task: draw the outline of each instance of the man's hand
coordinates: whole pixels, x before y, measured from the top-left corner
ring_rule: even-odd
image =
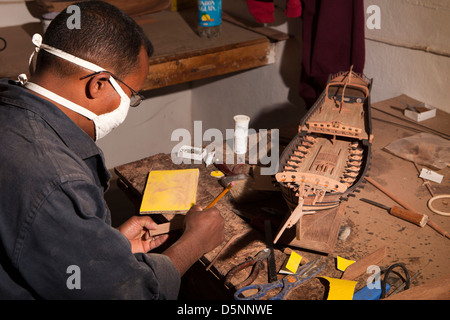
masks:
[[[185,221],[185,228],[184,235],[192,234],[192,238],[198,242],[198,246],[202,251],[202,255],[212,250],[224,241],[224,220],[219,212],[216,208],[212,208],[205,210],[201,210],[200,206],[196,205],[191,208],[191,210],[186,214]]]
[[[150,231],[157,229],[157,224],[148,216],[133,216],[117,228],[121,233],[125,235],[131,244],[133,253],[141,252],[145,253],[159,246],[167,240],[168,235],[162,235],[155,237],[150,237]]]
[[[212,250],[224,241],[224,220],[220,213],[216,208],[212,208],[202,211],[199,206],[193,206],[186,215],[185,220],[185,228],[183,233],[179,240],[175,242],[172,246],[162,253],[170,257],[181,276],[199,259],[206,253]]]

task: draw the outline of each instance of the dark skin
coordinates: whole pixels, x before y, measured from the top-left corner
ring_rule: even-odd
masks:
[[[184,231],[181,237],[171,246],[162,253],[170,258],[182,276],[199,258],[219,245],[224,239],[224,220],[217,209],[213,208],[203,211],[199,206],[195,206],[186,214]],[[120,102],[120,97],[108,80],[110,76],[108,73],[101,73],[82,80],[80,78],[93,72],[80,68],[80,72],[72,76],[62,79],[49,70],[33,75],[30,81],[35,83],[99,115],[110,112],[117,108]],[[150,236],[151,230],[155,230],[157,225],[149,216],[134,216],[117,228],[118,230],[127,237],[131,244],[132,253],[141,252],[147,252],[159,246],[167,240],[168,236],[164,235],[155,238]],[[141,90],[145,81],[148,71],[148,57],[143,46],[138,57],[137,68],[121,79],[131,87],[137,91]],[[42,96],[37,94],[55,104],[84,131],[94,140],[95,134],[95,129],[93,121]],[[131,97],[131,91],[125,86],[119,82],[120,86],[127,95]]]

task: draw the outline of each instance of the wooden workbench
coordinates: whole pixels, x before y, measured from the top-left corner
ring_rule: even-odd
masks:
[[[197,12],[193,9],[174,12],[166,10],[135,18],[151,41],[154,47],[154,53],[149,62],[149,72],[144,86],[143,91],[245,70],[270,64],[275,62],[275,45],[265,36],[223,20],[221,36],[213,39],[203,39],[199,37],[196,31]],[[19,74],[28,72],[28,59],[34,48],[30,38],[35,33],[42,33],[42,27],[40,23],[29,23],[24,25],[0,28],[0,34],[7,42],[7,48],[0,52],[0,77],[10,78],[15,80]]]
[[[218,254],[222,246],[216,248],[204,256],[185,278],[186,282],[201,277],[202,281],[197,283],[193,286],[189,286],[189,291],[184,294],[190,296],[194,295],[198,298],[209,298],[211,290],[217,290],[216,294],[222,297],[230,297],[231,292],[220,283],[231,267],[242,262],[248,257],[253,256],[266,247],[264,231],[255,229],[231,210],[238,207],[245,210],[251,210],[253,204],[235,205],[230,201],[230,197],[226,196],[214,206],[220,211],[225,220],[225,239],[224,246],[232,237],[237,236],[229,247],[221,253],[209,272],[205,272],[205,268],[209,265]],[[192,168],[198,168],[200,172],[197,194],[197,204],[203,207],[207,206],[223,189],[218,180],[209,174],[216,169],[212,166],[206,167],[202,164],[198,165],[177,165],[173,164],[169,154],[157,154],[157,155],[124,165],[115,168],[115,172],[120,179],[118,182],[121,188],[135,204],[137,211],[140,204],[148,173],[152,170],[162,170]],[[275,253],[277,269],[284,263],[284,255],[279,249]],[[162,222],[170,220],[174,215],[168,214],[152,216],[155,221]],[[258,279],[261,284],[267,282],[267,272],[262,272]],[[245,272],[233,279],[233,284],[245,280]],[[282,199],[278,197],[275,201],[281,206],[287,208]],[[268,201],[260,201],[260,206],[269,203]],[[193,294],[192,289],[196,290]]]
[[[336,269],[334,257],[338,256],[357,261],[380,248],[386,247],[386,255],[380,263],[380,267],[386,267],[398,262],[404,263],[412,275],[421,272],[413,282],[412,286],[424,284],[428,282],[448,275],[450,269],[449,240],[445,238],[429,227],[422,228],[389,215],[386,211],[363,202],[358,199],[364,197],[392,206],[394,202],[374,187],[368,184],[347,202],[342,227],[350,230],[350,235],[344,240],[337,240],[333,253],[327,254],[297,248],[293,248],[307,259],[312,260],[324,256],[327,267],[319,275],[337,278],[341,278],[342,272]],[[182,294],[185,299],[232,299],[233,290],[228,290],[223,284],[223,278],[232,267],[265,248],[264,235],[231,211],[235,207],[244,211],[265,214],[261,211],[261,207],[271,207],[283,212],[287,207],[280,193],[275,192],[268,197],[246,204],[235,204],[229,195],[223,199],[216,205],[226,220],[225,230],[226,240],[223,244],[205,255],[183,278]],[[373,104],[373,122],[374,136],[372,160],[369,175],[419,211],[426,214],[443,229],[450,231],[450,221],[448,217],[435,214],[428,210],[426,203],[430,196],[412,163],[388,153],[382,149],[392,141],[415,134],[424,128],[400,120],[402,113],[390,106],[403,107],[403,102],[412,103],[412,99],[405,95]],[[198,204],[205,206],[222,190],[222,186],[208,173],[215,168],[202,165],[173,165],[169,155],[160,154],[134,162],[116,167],[115,171],[119,178],[118,182],[138,207],[147,175],[151,169],[169,169],[191,167],[197,167],[200,171],[198,195]],[[321,300],[326,298],[327,282],[320,278],[314,278],[291,293],[289,299]],[[419,124],[450,135],[450,115],[438,110],[438,116]],[[435,194],[450,193],[449,167],[437,171],[445,177],[441,184],[431,183]],[[206,272],[206,268],[229,238],[240,234],[232,246],[220,254],[210,271]],[[275,247],[277,269],[280,268],[286,256],[283,252],[286,246],[279,244]],[[362,274],[357,280],[356,292],[365,286],[369,274]],[[267,264],[265,269],[254,283],[267,283]],[[244,279],[247,275],[243,275],[234,281],[235,284]],[[400,117],[396,118],[383,112]]]

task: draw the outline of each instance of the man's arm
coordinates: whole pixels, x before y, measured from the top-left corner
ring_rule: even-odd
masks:
[[[181,275],[182,275],[204,254],[210,251],[220,244],[224,239],[224,220],[217,209],[212,208],[204,211],[198,206],[194,206],[186,215],[184,233],[170,248],[162,253],[169,257]],[[151,240],[147,237],[148,232],[157,228],[157,224],[148,216],[133,216],[117,229],[129,239],[133,253],[140,252],[145,253],[157,247],[167,240],[168,236],[163,235]]]
[[[186,215],[185,222],[185,228],[184,232],[177,242],[176,242],[162,253],[168,256],[172,261],[179,272],[181,276],[199,259],[206,253],[212,250],[223,242],[224,238],[224,220],[217,209],[213,208],[203,211],[198,206],[194,206]]]
[[[28,288],[39,298],[49,299],[177,299],[180,282],[180,274],[168,257],[160,254],[144,253],[133,254],[129,240],[121,233],[109,225],[109,213],[104,204],[103,195],[97,187],[86,181],[80,180],[65,182],[47,190],[43,189],[46,195],[43,200],[40,196],[29,215],[28,223],[23,225],[16,243],[17,259],[16,266]],[[74,265],[78,273],[69,272]],[[79,287],[73,288],[72,283],[78,283]]]

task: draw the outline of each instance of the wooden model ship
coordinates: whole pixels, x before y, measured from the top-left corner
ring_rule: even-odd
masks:
[[[347,196],[356,189],[363,179],[368,168],[372,140],[370,100],[370,93],[372,81],[363,75],[353,72],[352,68],[347,72],[341,72],[330,76],[325,89],[316,102],[301,121],[298,133],[284,150],[280,159],[279,171],[275,176],[281,188],[282,193],[291,211],[291,215],[286,218],[274,240],[276,243],[285,229],[297,225],[297,240],[300,236],[301,222],[303,215],[313,213],[338,207],[341,202],[347,200]]]

